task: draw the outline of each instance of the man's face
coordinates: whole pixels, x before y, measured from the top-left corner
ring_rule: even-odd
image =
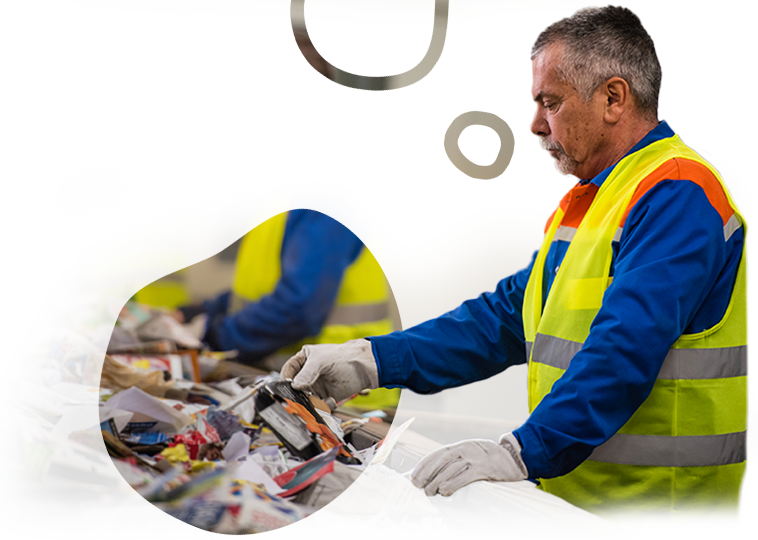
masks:
[[[532,132],[540,137],[542,146],[555,158],[558,170],[564,174],[572,174],[580,178],[591,178],[603,170],[601,150],[608,141],[603,120],[604,98],[599,92],[595,93],[589,102],[582,100],[573,86],[560,78],[556,68],[563,51],[563,45],[554,43],[533,60],[533,82],[532,93],[537,109],[531,127]]]
[[[256,51],[247,58],[247,86],[249,93],[247,100],[247,112],[253,115],[263,136],[272,144],[276,144],[276,76],[268,78],[264,76],[261,64],[261,51]]]
[[[35,97],[29,97],[17,104],[15,112],[15,127],[17,136],[30,152],[35,152],[62,135],[68,124],[67,119],[61,115],[52,118],[46,115],[41,102]]]

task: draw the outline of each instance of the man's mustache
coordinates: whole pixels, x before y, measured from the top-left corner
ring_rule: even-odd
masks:
[[[540,141],[542,148],[548,151],[556,151],[561,154],[565,154],[563,147],[559,143],[551,141],[543,137]]]

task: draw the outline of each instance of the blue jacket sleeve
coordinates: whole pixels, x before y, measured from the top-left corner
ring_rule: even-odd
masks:
[[[528,268],[500,281],[495,291],[465,302],[455,310],[404,331],[370,338],[378,367],[380,384],[389,387],[407,387],[418,393],[430,393],[484,379],[501,372],[509,366],[526,363],[522,315],[524,293],[534,259]]]
[[[661,182],[645,194],[630,211],[618,248],[614,280],[605,293],[603,304],[591,326],[590,333],[581,351],[574,356],[566,372],[515,434],[523,447],[522,456],[532,478],[550,478],[568,473],[589,456],[593,449],[604,442],[623,426],[649,395],[670,346],[685,332],[700,331],[715,324],[723,317],[732,289],[742,249],[742,229],[725,242],[722,219],[699,186],[686,180]]]
[[[66,172],[67,176],[63,184],[61,196],[54,201],[44,219],[25,228],[21,248],[21,260],[26,268],[33,274],[44,274],[48,272],[65,271],[71,268],[81,253],[87,224],[92,216],[108,207],[116,197],[116,184],[112,169],[107,172],[99,172],[93,150],[82,140],[74,145]]]
[[[335,301],[344,271],[358,256],[364,245],[350,230],[326,215],[310,210],[296,210],[289,213],[282,246],[281,265],[282,275],[273,292],[230,316],[222,312],[210,321],[204,341],[217,350],[238,349],[244,361],[254,361],[283,347],[319,333]]]
[[[226,314],[231,295],[230,291],[226,291],[215,298],[206,301],[202,303],[203,312],[208,315],[210,321],[214,319],[218,316]],[[185,320],[190,320],[190,317],[185,317]]]

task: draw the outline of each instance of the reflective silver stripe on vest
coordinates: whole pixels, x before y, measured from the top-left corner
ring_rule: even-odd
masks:
[[[536,357],[532,360],[564,370],[568,368],[570,362],[574,355],[581,350],[583,343],[576,342],[539,333],[536,336],[534,346],[537,352]]]
[[[570,242],[576,234],[577,229],[574,227],[570,227],[561,225],[557,229],[553,237],[553,241],[561,240]]]
[[[528,364],[530,361],[531,353],[533,346],[533,342],[527,341],[525,342],[526,350],[526,360]]]
[[[747,350],[746,346],[711,349],[670,349],[656,378],[660,380],[681,379],[712,379],[747,376]],[[537,334],[535,341],[536,352],[535,361],[561,369],[566,371],[573,356],[582,349],[582,343],[542,334]]]
[[[328,316],[324,326],[335,325],[350,325],[380,321],[389,317],[389,308],[387,302],[379,303],[338,305],[333,307]],[[228,312],[233,314],[239,311],[251,302],[233,292],[230,296]]]
[[[657,466],[668,467],[692,467],[725,465],[744,462],[746,458],[746,431],[721,435],[691,436],[667,436],[616,434],[605,443],[595,449],[588,459],[592,461],[625,465]]]
[[[747,346],[742,346],[715,349],[671,349],[667,355],[657,379],[712,379],[747,376]]]
[[[325,326],[336,325],[352,325],[362,323],[376,322],[385,319],[389,316],[388,304],[385,302],[370,304],[356,304],[338,305],[333,308],[328,317]]]
[[[110,240],[97,240],[86,243],[84,249],[86,256],[101,255],[106,252],[125,248],[146,246],[151,247],[179,249],[185,249],[187,244],[184,238],[178,238],[175,236],[164,236],[149,234],[127,236]]]
[[[729,219],[724,226],[724,236],[726,242],[731,236],[731,235],[742,226],[734,213]]]
[[[181,272],[173,272],[170,270],[136,270],[133,272],[121,272],[117,274],[111,274],[107,276],[99,278],[91,278],[87,280],[90,285],[94,287],[115,287],[127,283],[138,281],[172,282],[180,284],[184,284],[184,274]]]
[[[618,227],[615,233],[612,241],[616,242],[620,242],[620,239],[622,235],[623,231],[623,227]]]

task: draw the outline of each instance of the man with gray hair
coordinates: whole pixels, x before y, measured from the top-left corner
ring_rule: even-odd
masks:
[[[527,268],[501,281],[494,292],[486,293],[437,318],[404,331],[333,346],[307,346],[287,362],[282,372],[295,386],[341,400],[367,387],[400,386],[425,394],[487,378],[513,365],[527,363],[530,416],[522,426],[495,441],[476,439],[442,447],[422,459],[412,474],[413,483],[431,494],[449,495],[469,482],[533,480],[544,490],[591,511],[736,507],[745,466],[746,414],[746,294],[743,220],[716,170],[683,142],[656,114],[661,73],[653,42],[634,13],[623,7],[585,9],[548,27],[533,45],[533,96],[537,109],[530,128],[555,160],[558,169],[579,179],[547,221],[544,240]]]
[[[16,93],[15,128],[17,135],[29,152],[32,164],[32,172],[25,183],[8,171],[0,171],[0,187],[6,195],[15,199],[7,222],[0,225],[0,243],[13,243],[22,229],[41,220],[57,196],[66,174],[65,169],[71,156],[71,135],[74,125],[74,117],[68,97],[62,85],[54,80],[40,79],[27,84]]]

